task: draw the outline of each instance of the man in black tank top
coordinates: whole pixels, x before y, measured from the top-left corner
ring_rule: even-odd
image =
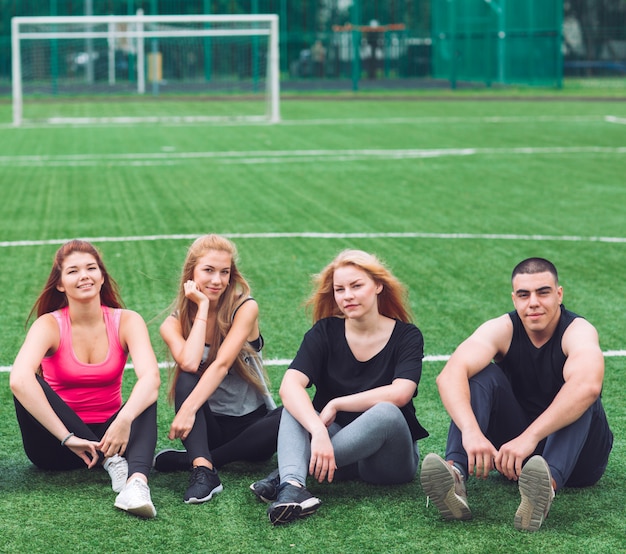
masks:
[[[562,305],[563,293],[554,264],[542,258],[530,258],[519,263],[512,273],[514,311],[484,323],[458,347],[438,377],[437,384],[442,401],[452,420],[448,436],[445,460],[435,454],[427,455],[422,465],[421,480],[424,490],[446,519],[470,519],[472,515],[467,500],[465,482],[470,474],[485,479],[493,468],[520,485],[521,502],[514,518],[515,528],[537,532],[548,514],[555,492],[564,486],[583,487],[595,484],[605,472],[613,439],[601,401],[604,361],[596,330],[591,324]]]

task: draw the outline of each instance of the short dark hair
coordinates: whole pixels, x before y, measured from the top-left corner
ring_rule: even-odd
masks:
[[[556,268],[553,263],[552,263],[546,259],[537,257],[529,258],[522,261],[516,265],[512,272],[511,279],[512,281],[517,274],[532,274],[546,272],[550,273],[554,276],[555,282],[558,286],[558,273]]]

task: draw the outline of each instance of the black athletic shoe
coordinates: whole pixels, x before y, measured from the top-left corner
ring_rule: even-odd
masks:
[[[186,450],[164,449],[157,453],[153,460],[153,466],[155,470],[162,472],[188,471],[191,467]]]
[[[282,524],[291,522],[299,518],[302,518],[312,514],[318,509],[321,504],[321,500],[313,495],[304,487],[299,487],[287,482],[280,485],[278,489],[278,493],[276,501],[269,505],[267,512],[270,522],[274,525]]]
[[[279,469],[276,469],[263,479],[251,484],[250,488],[259,500],[268,503],[274,502],[277,498],[278,490],[280,483]]]
[[[189,482],[189,486],[184,496],[184,502],[190,504],[197,504],[205,502],[211,499],[213,495],[223,491],[223,487],[216,470],[201,466],[192,468]]]

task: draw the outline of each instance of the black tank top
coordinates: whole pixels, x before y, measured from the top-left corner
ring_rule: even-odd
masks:
[[[563,372],[566,357],[562,349],[562,336],[573,320],[581,316],[567,310],[561,305],[561,313],[559,321],[554,333],[547,343],[538,348],[533,345],[516,311],[508,313],[513,323],[513,334],[509,350],[502,360],[498,362],[511,384],[515,395],[518,401],[531,420],[536,419],[550,404],[564,383]]]

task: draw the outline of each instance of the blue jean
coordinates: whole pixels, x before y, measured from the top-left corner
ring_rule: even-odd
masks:
[[[389,402],[380,402],[362,414],[352,422],[344,427],[334,423],[328,428],[334,450],[336,464],[339,469],[336,475],[338,479],[356,477],[366,482],[381,485],[405,483],[411,481],[415,476],[419,461],[419,454],[417,443],[413,441],[407,424],[399,408]],[[278,458],[281,483],[291,479],[305,486],[309,467],[311,453],[309,432],[284,408],[281,419],[278,436]]]
[[[564,486],[577,487],[591,486],[599,480],[605,471],[612,446],[613,438],[599,397],[575,422],[555,432],[539,443],[534,454],[541,454],[548,464],[558,489]],[[471,405],[481,430],[497,449],[507,442],[520,435],[531,423],[531,419],[524,411],[515,397],[509,381],[497,364],[491,364],[470,379]],[[449,429],[446,453],[446,460],[452,460],[464,469],[467,477],[468,458],[462,444],[462,435],[457,426],[452,422]]]

